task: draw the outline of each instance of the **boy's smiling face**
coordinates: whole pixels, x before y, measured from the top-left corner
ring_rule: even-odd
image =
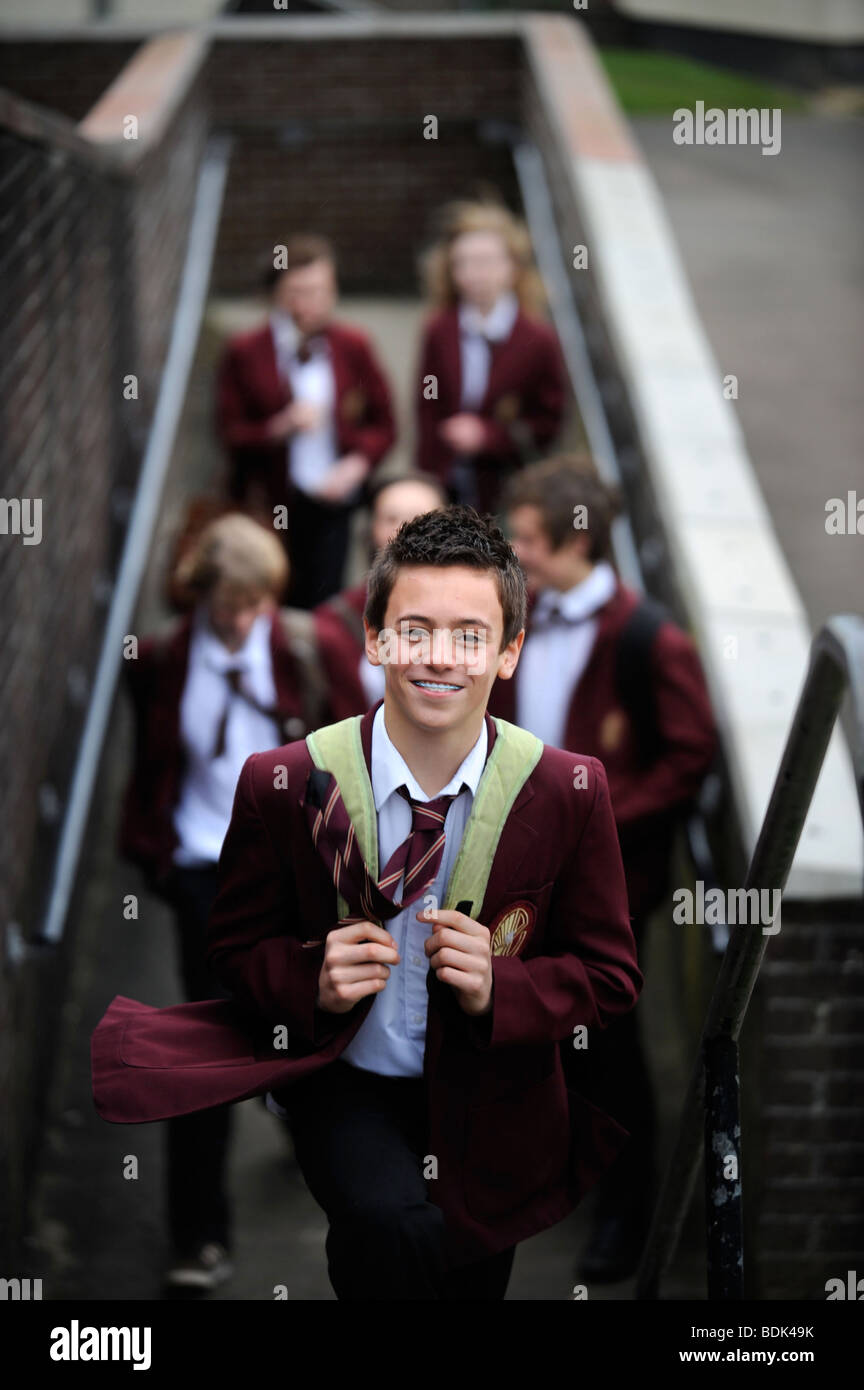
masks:
[[[399,570],[388,601],[383,628],[378,634],[365,623],[367,656],[372,664],[385,666],[386,698],[407,722],[424,731],[471,728],[482,718],[495,677],[511,678],[524,638],[524,630],[502,650],[503,614],[494,572],[461,565],[446,566],[402,565]]]

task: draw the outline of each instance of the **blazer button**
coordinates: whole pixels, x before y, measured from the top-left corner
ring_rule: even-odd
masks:
[[[298,739],[304,736],[306,731],[306,727],[304,721],[298,717],[294,716],[289,718],[284,721],[284,731],[287,739],[292,740]]]

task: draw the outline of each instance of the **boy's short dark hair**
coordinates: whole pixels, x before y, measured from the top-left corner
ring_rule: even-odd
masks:
[[[334,245],[324,236],[310,233],[291,236],[284,245],[284,254],[280,257],[281,264],[277,267],[273,262],[273,254],[263,263],[262,276],[263,286],[269,294],[283,275],[312,264],[320,260],[328,261],[336,270],[336,255]]]
[[[525,505],[535,507],[540,513],[542,526],[553,549],[557,550],[576,534],[588,535],[588,559],[594,563],[611,558],[611,524],[621,509],[621,497],[616,488],[603,482],[589,456],[584,454],[558,456],[529,466],[513,476],[503,498],[503,510],[508,512]],[[586,525],[574,527],[577,506],[585,509]]]
[[[371,627],[378,632],[383,628],[387,605],[400,567],[410,565],[450,566],[461,565],[494,573],[503,614],[502,650],[518,635],[526,621],[526,592],[525,577],[514,551],[490,514],[481,515],[471,506],[453,505],[441,509],[426,512],[402,524],[388,544],[380,550],[371,567],[364,616]]]

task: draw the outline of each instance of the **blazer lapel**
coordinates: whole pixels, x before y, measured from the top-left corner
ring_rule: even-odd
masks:
[[[451,404],[453,413],[457,413],[461,410],[462,388],[462,374],[461,341],[458,308],[454,306],[449,309],[445,319],[442,340],[442,349],[445,371],[445,380],[452,384],[452,399]]]
[[[593,678],[594,670],[603,657],[618,628],[622,603],[624,599],[623,590],[619,582],[613,595],[598,613],[598,628],[588,660],[572,691],[567,713],[565,729],[570,727],[571,722],[575,717],[576,706],[583,684],[589,682]]]
[[[272,326],[268,321],[261,333],[256,356],[259,381],[268,399],[272,399],[277,410],[290,403],[293,397],[290,379],[280,376]]]
[[[343,350],[341,338],[334,324],[328,324],[324,331],[328,345],[333,378],[334,400],[334,413],[339,449],[343,451],[344,432],[343,405],[353,384],[345,354]]]
[[[509,336],[498,343],[493,352],[486,390],[480,409],[480,414],[490,414],[493,410],[493,405],[504,392],[512,375],[511,370],[514,358],[518,354],[522,329],[522,315],[520,311],[515,320]]]

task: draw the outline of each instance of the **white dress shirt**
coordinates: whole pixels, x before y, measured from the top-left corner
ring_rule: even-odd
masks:
[[[335,424],[335,381],[326,338],[322,334],[307,363],[300,362],[295,354],[301,337],[291,316],[274,311],[269,318],[274,339],[278,369],[281,376],[289,381],[294,400],[323,407],[322,419],[316,428],[294,432],[287,440],[286,477],[305,493],[312,493],[317,489],[338,457],[338,446]]]
[[[417,922],[415,914],[425,906],[426,893],[432,895],[440,907],[486,761],[487,737],[485,719],[479,737],[449,782],[436,795],[456,794],[447,811],[444,828],[445,842],[438,874],[431,886],[402,912],[384,923],[396,942],[401,960],[392,969],[384,989],[374,997],[371,1008],[356,1035],[340,1055],[344,1061],[368,1071],[397,1076],[422,1076],[428,1000],[427,986],[428,962],[423,943],[432,932],[432,924]],[[375,714],[372,730],[371,779],[377,814],[380,872],[411,831],[411,808],[396,788],[404,784],[413,799],[430,801],[386,732],[383,703]],[[401,880],[393,895],[398,900],[402,889]]]
[[[519,311],[519,302],[515,293],[510,291],[499,296],[490,312],[484,316],[474,305],[462,303],[459,307],[461,366],[461,408],[474,413],[480,408],[487,389],[490,370],[491,356],[487,339],[502,341],[509,337]]]
[[[573,694],[591,655],[599,622],[593,615],[609,601],[618,586],[616,574],[609,562],[601,561],[595,565],[587,577],[567,591],[548,588],[541,591],[532,611],[516,674],[516,723],[554,747],[564,747],[567,717]],[[545,621],[552,609],[557,607],[567,618],[584,620],[572,625],[562,620],[547,627]]]
[[[188,666],[180,710],[180,734],[186,757],[185,770],[172,822],[180,840],[172,858],[179,866],[217,862],[231,816],[236,785],[245,760],[252,753],[278,746],[282,741],[279,725],[232,691],[224,673],[229,668],[244,667],[241,684],[262,704],[274,706],[277,695],[272,665],[270,615],[262,614],[255,620],[243,646],[230,653],[209,626],[203,607],[197,609],[193,620]],[[225,708],[229,709],[223,755],[217,758],[211,756]]]

